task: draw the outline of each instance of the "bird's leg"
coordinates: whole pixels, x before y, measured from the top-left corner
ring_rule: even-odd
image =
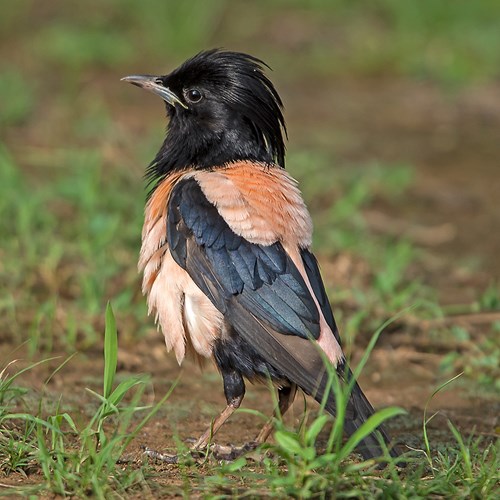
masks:
[[[245,386],[243,378],[240,373],[233,370],[229,371],[221,371],[224,385],[224,391],[227,402],[227,406],[215,419],[207,429],[196,442],[191,449],[191,453],[194,457],[199,456],[201,451],[206,448],[212,438],[221,427],[240,405],[244,397],[245,391]],[[231,447],[223,447],[216,445],[211,448],[213,453],[216,458],[227,459],[233,459],[240,455],[244,450],[235,454],[235,448]],[[147,456],[166,463],[174,464],[179,462],[179,456],[160,453],[147,447],[144,452]]]
[[[224,386],[224,390],[227,402],[226,408],[220,413],[192,447],[191,452],[195,455],[207,447],[213,437],[216,433],[240,405],[244,397],[245,391],[244,381],[240,373],[235,371],[222,372]],[[254,441],[249,442],[241,446],[230,446],[213,445],[211,448],[212,453],[215,458],[223,460],[234,460],[243,454],[254,449],[259,445],[265,442],[273,430],[274,424],[274,419],[285,414],[293,402],[297,387],[294,383],[289,386],[278,389],[278,406],[275,410],[272,418],[264,425]],[[178,455],[168,455],[160,453],[148,449],[144,452],[151,457],[169,463],[178,463]]]
[[[197,451],[201,450],[207,446],[211,439],[221,427],[240,405],[244,397],[245,391],[245,385],[242,375],[238,372],[232,370],[230,371],[222,371],[223,382],[224,386],[224,391],[227,403],[226,408],[220,413],[209,427],[200,437],[193,447],[193,450]]]
[[[289,386],[278,389],[278,408],[275,409],[273,416],[263,427],[255,439],[255,446],[262,444],[267,440],[274,427],[274,419],[285,414],[293,402],[294,400],[297,389],[296,385],[293,383]]]
[[[272,418],[264,425],[254,441],[251,441],[239,447],[233,446],[226,446],[214,445],[212,452],[215,458],[225,460],[234,460],[245,453],[254,450],[259,445],[266,441],[273,429],[274,425],[274,419],[279,416],[283,416],[292,404],[296,393],[297,387],[295,384],[291,384],[290,386],[278,389],[278,406],[275,410]]]

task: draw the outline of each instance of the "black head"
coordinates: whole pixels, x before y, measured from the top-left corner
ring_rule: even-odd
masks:
[[[282,101],[273,85],[263,72],[263,62],[247,54],[218,50],[210,50],[198,54],[184,63],[170,74],[163,76],[126,76],[124,80],[160,95],[165,101],[170,120],[165,140],[155,159],[148,169],[147,174],[151,181],[159,180],[172,171],[189,167],[202,168],[214,168],[238,160],[249,160],[277,164],[284,167],[285,149],[283,135],[286,131],[282,110]]]

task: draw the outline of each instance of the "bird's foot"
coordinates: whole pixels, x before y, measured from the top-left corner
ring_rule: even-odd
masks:
[[[231,461],[235,460],[241,456],[256,449],[259,443],[252,441],[241,446],[227,445],[211,444],[208,449],[208,455],[207,453],[207,449],[191,449],[186,453],[181,455],[177,454],[169,454],[156,451],[147,447],[144,448],[144,455],[155,460],[163,462],[167,464],[177,464],[181,461],[189,460],[193,460],[196,462],[205,460],[207,456],[211,456],[217,460]]]
[[[235,460],[246,453],[250,452],[256,449],[258,445],[254,440],[253,442],[248,442],[241,446],[227,445],[223,445],[215,444],[211,445],[210,450],[212,455],[216,460],[220,460],[231,461]]]
[[[159,452],[155,450],[145,447],[144,448],[143,454],[152,459],[163,462],[169,464],[175,464],[179,463],[179,455],[175,454],[173,455]]]
[[[206,459],[206,454],[205,450],[200,450],[192,449],[180,454],[171,454],[159,452],[144,446],[143,454],[150,458],[154,459],[154,460],[168,464],[175,464],[191,462],[192,464],[193,460],[196,463],[201,462]]]

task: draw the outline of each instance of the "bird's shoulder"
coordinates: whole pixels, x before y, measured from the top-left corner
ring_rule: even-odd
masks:
[[[187,196],[186,183],[196,184],[202,196],[190,197],[183,202],[188,205],[192,217],[200,216],[205,219],[208,214],[208,205],[215,207],[210,213],[220,218],[220,222],[225,222],[234,234],[243,238],[250,243],[267,246],[279,242],[289,249],[310,248],[312,237],[312,223],[310,215],[300,193],[297,182],[282,167],[248,161],[240,161],[228,164],[220,168],[208,170],[187,169],[172,173],[158,184],[149,199],[145,209],[145,219],[143,229],[143,250],[141,257],[141,263],[166,242],[166,222],[172,199],[178,200]],[[215,224],[217,220],[212,220],[210,224]]]
[[[208,201],[216,207],[219,214],[236,234],[255,244],[270,245],[279,240],[287,245],[307,248],[311,245],[312,231],[312,222],[296,181],[281,167],[248,161],[231,163],[224,168],[210,171],[199,171],[192,174]]]

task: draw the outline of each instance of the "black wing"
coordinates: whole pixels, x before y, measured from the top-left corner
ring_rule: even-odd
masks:
[[[309,340],[320,337],[319,314],[315,303],[301,275],[279,242],[268,246],[254,244],[235,234],[218,212],[215,206],[208,201],[195,179],[187,179],[180,182],[173,190],[169,201],[167,227],[167,239],[170,251],[174,259],[190,276],[197,285],[246,341],[287,378],[295,383],[308,393],[320,398],[326,381],[323,363],[317,346]],[[308,253],[311,274],[317,267],[314,258]],[[323,296],[317,299],[320,303],[327,298],[323,290]],[[319,291],[319,274],[314,285]]]
[[[308,249],[302,249],[301,254],[306,272],[308,278],[323,315],[328,325],[334,334],[337,341],[341,346],[341,341],[328,297],[326,293],[323,281],[320,272],[318,263],[316,258]]]
[[[179,183],[172,193],[169,204],[167,228],[167,241],[173,257],[178,264],[187,271],[196,284],[206,293],[221,312],[227,313],[230,304],[234,301],[255,314],[258,319],[283,334],[294,335],[304,338],[319,338],[319,314],[315,304],[301,275],[279,242],[266,246],[253,244],[233,232],[214,206],[206,198],[197,182],[192,178]],[[192,253],[193,242],[199,248]]]

